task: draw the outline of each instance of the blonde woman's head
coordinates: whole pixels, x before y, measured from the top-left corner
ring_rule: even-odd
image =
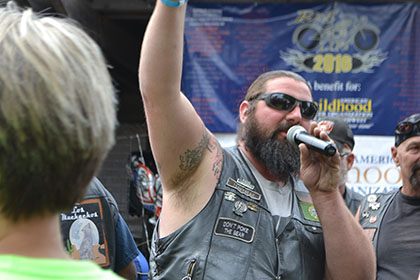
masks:
[[[37,15],[30,10],[20,10],[13,4],[8,3],[7,7],[0,8],[0,214],[13,221],[28,219],[35,216],[54,213],[67,209],[83,195],[87,185],[97,171],[114,142],[114,132],[116,124],[116,100],[113,85],[103,56],[98,46],[84,31],[68,20]]]

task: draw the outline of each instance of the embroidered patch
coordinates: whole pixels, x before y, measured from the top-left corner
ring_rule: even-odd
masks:
[[[305,219],[311,221],[319,222],[319,219],[315,209],[312,203],[310,203],[299,201],[299,203],[303,213]]]
[[[101,266],[107,268],[110,266],[109,249],[108,245],[109,239],[103,229],[105,222],[103,211],[103,203],[100,198],[93,198],[84,200],[74,206],[71,212],[60,214],[61,228],[64,237],[65,247],[69,254],[74,259],[91,259]]]
[[[228,201],[234,202],[236,198],[236,194],[231,192],[225,192],[224,195],[224,199]]]
[[[251,198],[258,201],[261,199],[261,194],[260,194],[257,192],[252,190],[248,185],[244,184],[243,185],[243,180],[238,179],[238,181],[233,180],[232,178],[228,178],[227,183],[226,181],[226,186],[228,186],[238,191],[242,194]]]
[[[215,235],[223,236],[240,240],[247,243],[251,243],[254,239],[255,229],[251,226],[229,218],[219,217],[217,221],[216,226],[214,230]]]
[[[239,183],[248,188],[252,190],[256,187],[255,186],[251,184],[251,182],[245,179],[238,178],[237,181]]]
[[[257,212],[259,208],[260,207],[256,204],[252,202],[248,202],[248,209],[252,211]]]

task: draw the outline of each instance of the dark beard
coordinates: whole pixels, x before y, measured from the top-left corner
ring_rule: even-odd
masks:
[[[266,136],[260,131],[260,127],[253,114],[248,117],[248,119],[245,124],[244,144],[247,150],[251,152],[254,157],[263,163],[271,175],[283,182],[287,182],[290,177],[298,173],[300,169],[300,155],[299,150],[295,145],[291,144],[285,139],[279,140],[277,137],[278,133],[282,131],[287,131],[291,125],[281,125],[270,135]]]
[[[412,170],[412,174],[410,177],[410,182],[414,190],[420,191],[420,162],[417,162],[413,165]]]

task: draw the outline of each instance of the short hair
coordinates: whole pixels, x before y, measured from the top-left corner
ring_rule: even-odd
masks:
[[[266,85],[267,81],[277,78],[286,77],[291,78],[299,82],[302,82],[307,85],[307,86],[312,97],[312,88],[309,82],[300,75],[294,72],[285,70],[274,70],[270,71],[264,73],[257,77],[257,79],[252,83],[248,89],[245,97],[245,101],[254,100],[261,94],[265,93],[266,89]],[[243,126],[239,121],[237,132],[237,140],[244,140],[243,130]],[[247,114],[253,113],[256,107],[256,103],[253,102],[247,112]]]
[[[266,72],[260,75],[250,86],[245,97],[245,100],[249,101],[249,100],[257,98],[257,97],[262,94],[266,92],[265,91],[266,82],[273,79],[277,78],[286,77],[291,78],[299,82],[303,82],[307,85],[311,95],[312,95],[312,89],[310,84],[300,75],[294,72],[285,70],[276,70],[272,71]]]
[[[9,2],[6,7],[0,8],[0,215],[13,222],[56,213],[70,209],[75,202],[83,196],[88,184],[99,168],[115,141],[116,111],[116,101],[114,88],[102,53],[98,45],[72,21],[56,17],[37,15],[29,9],[21,10],[13,3]]]

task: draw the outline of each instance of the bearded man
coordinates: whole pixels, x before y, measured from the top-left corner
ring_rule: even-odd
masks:
[[[237,146],[223,149],[211,132],[207,129],[189,101],[180,91],[182,70],[183,36],[186,1],[165,1],[158,1],[147,28],[142,46],[139,73],[140,86],[146,115],[151,146],[161,179],[163,191],[162,211],[153,236],[150,263],[150,279],[365,279],[374,279],[375,272],[373,248],[346,206],[338,190],[340,162],[338,152],[331,158],[309,149],[303,143],[297,149],[286,142],[287,130],[294,125],[302,125],[311,135],[330,142],[328,135],[320,130],[312,119],[316,116],[317,108],[313,102],[310,86],[300,75],[286,71],[275,71],[262,74],[250,87],[239,109],[239,129]]]
[[[359,221],[372,241],[376,251],[377,261],[377,279],[417,279],[420,275],[420,228],[417,224],[420,220],[420,114],[414,114],[401,121],[395,128],[395,146],[391,148],[392,156],[396,166],[401,169],[402,186],[394,191],[382,194],[370,194],[363,199],[358,213]]]

